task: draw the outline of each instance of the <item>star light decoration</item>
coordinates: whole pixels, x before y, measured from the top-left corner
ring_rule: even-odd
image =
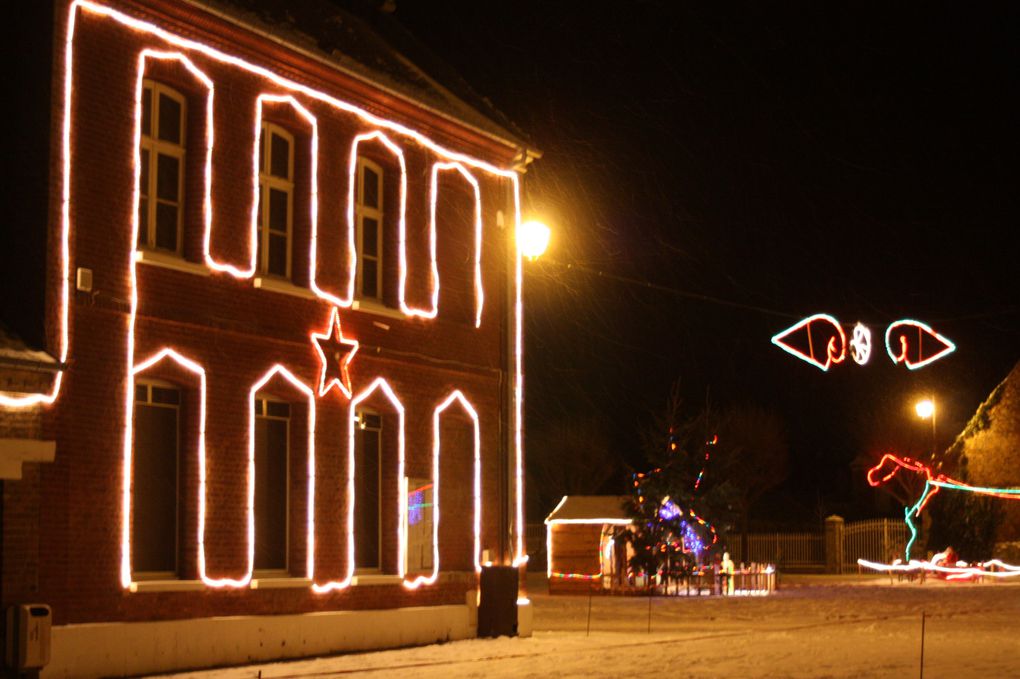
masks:
[[[352,393],[349,366],[360,345],[356,340],[345,338],[342,333],[338,309],[332,306],[327,327],[322,334],[312,333],[312,343],[321,360],[322,365],[318,395],[324,397],[335,385],[350,400]]]

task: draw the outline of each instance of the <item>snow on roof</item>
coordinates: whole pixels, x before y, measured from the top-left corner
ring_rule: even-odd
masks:
[[[481,96],[452,68],[439,58],[400,24],[390,11],[379,8],[388,4],[370,0],[197,0],[189,0],[194,4],[245,25],[315,56],[339,70],[382,87],[395,94],[513,145],[531,148],[532,144],[526,135],[485,97]]]
[[[31,347],[12,331],[0,322],[0,359],[7,359],[7,363],[42,364],[57,364],[56,360],[46,352]]]
[[[564,497],[546,519],[545,523],[603,523],[630,524],[633,520],[627,513],[623,506],[628,500],[627,496],[604,495],[574,495]]]

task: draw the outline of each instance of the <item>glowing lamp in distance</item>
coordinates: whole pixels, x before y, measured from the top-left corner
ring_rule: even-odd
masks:
[[[549,243],[551,232],[550,228],[541,222],[532,220],[522,223],[518,235],[519,247],[522,255],[530,260],[534,260],[543,254],[546,250]]]

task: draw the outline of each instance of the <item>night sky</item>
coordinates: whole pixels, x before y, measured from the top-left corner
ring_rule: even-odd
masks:
[[[621,463],[641,467],[640,433],[663,408],[672,382],[680,378],[687,414],[740,402],[772,407],[785,421],[795,471],[759,512],[792,524],[822,512],[838,511],[852,517],[873,511],[866,498],[853,498],[851,460],[862,452],[884,448],[917,453],[930,445],[930,425],[916,418],[911,405],[927,391],[937,395],[939,444],[945,447],[1020,357],[1020,322],[1017,277],[1017,66],[1016,17],[969,6],[939,7],[917,2],[867,8],[810,2],[733,5],[660,1],[614,3],[516,1],[511,3],[398,2],[396,17],[530,135],[544,155],[525,176],[525,209],[552,225],[555,239],[546,259],[526,266],[527,420],[529,435],[564,419],[590,426],[608,438]],[[848,362],[824,373],[772,347],[769,337],[808,314],[831,313],[849,329],[858,320],[872,328],[874,357],[865,367]],[[888,323],[906,317],[921,319],[958,344],[956,353],[919,371],[891,364],[881,341]],[[601,490],[623,491],[622,472]],[[531,445],[528,455],[556,455]]]

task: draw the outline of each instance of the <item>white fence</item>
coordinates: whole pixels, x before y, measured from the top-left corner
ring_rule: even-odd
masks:
[[[908,529],[903,521],[891,519],[873,519],[845,524],[843,531],[843,539],[844,571],[858,569],[857,559],[861,558],[882,563],[889,563],[896,558],[902,558],[908,537]]]
[[[833,571],[838,568],[845,572],[858,570],[857,558],[887,563],[896,558],[901,558],[908,538],[907,529],[902,521],[895,519],[873,519],[843,524],[840,519],[833,524],[831,534],[827,536],[825,532],[747,534],[747,553],[743,554],[742,540],[739,534],[731,535],[729,541],[731,556],[737,562],[775,563],[781,571]]]
[[[739,563],[774,563],[782,570],[813,570],[825,566],[825,542],[823,533],[768,533],[746,535],[747,553],[743,554],[743,542],[740,535],[732,535],[729,542],[732,559]]]

